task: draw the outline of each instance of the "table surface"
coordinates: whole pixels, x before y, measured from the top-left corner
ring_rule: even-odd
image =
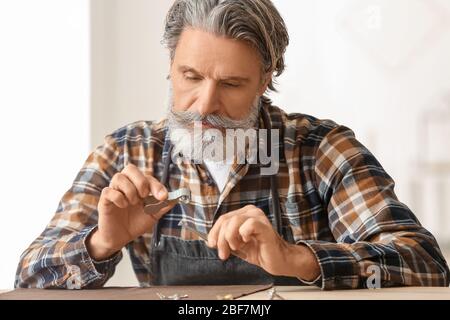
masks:
[[[410,287],[394,288],[376,289],[370,290],[366,289],[358,290],[347,290],[323,291],[314,287],[290,287],[278,286],[275,291],[284,299],[289,300],[450,300],[450,288],[438,287]],[[239,298],[241,300],[268,300],[268,290],[258,292]],[[102,298],[102,289],[94,291],[97,298]],[[135,290],[140,290],[135,288],[120,288],[117,290]],[[33,297],[39,299],[39,293],[33,292]],[[82,290],[76,293],[82,298],[84,294]],[[5,293],[12,290],[0,290],[0,293]],[[92,299],[92,290],[88,297]],[[208,291],[208,287],[204,287],[204,291]],[[0,294],[0,301],[3,298]],[[215,299],[215,297],[210,298]]]
[[[345,290],[323,291],[315,287],[276,287],[277,293],[286,300],[450,300],[450,288],[440,287],[407,287],[391,288],[377,289]],[[267,291],[265,292],[259,292],[245,297],[242,299],[254,300],[267,299]]]

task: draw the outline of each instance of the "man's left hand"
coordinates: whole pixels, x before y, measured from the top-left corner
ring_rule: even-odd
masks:
[[[274,229],[271,223],[262,210],[252,205],[248,206],[221,216],[214,225],[208,236],[208,246],[212,248],[217,248],[220,259],[225,260],[233,253],[249,263],[256,265],[262,268],[272,275],[289,276],[297,277],[303,280],[311,281],[318,277],[320,273],[319,265],[312,251],[307,247],[303,245],[296,245],[286,242]]]

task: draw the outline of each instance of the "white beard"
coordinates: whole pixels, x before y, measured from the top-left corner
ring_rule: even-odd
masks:
[[[173,145],[173,155],[181,157],[188,161],[193,161],[200,162],[203,158],[203,151],[211,142],[212,144],[210,135],[205,134],[210,130],[197,131],[188,129],[180,128],[172,128],[169,132],[171,141]]]
[[[248,152],[247,147],[239,148],[234,146],[234,142],[232,148],[227,149],[227,140],[225,130],[213,129],[204,129],[196,128],[192,129],[169,121],[169,137],[173,145],[172,157],[174,162],[185,161],[199,163],[203,163],[203,160],[231,164],[237,159],[245,159]],[[252,107],[252,112],[258,112],[260,98],[256,97]],[[244,131],[251,128],[243,128]]]
[[[239,163],[244,163],[247,158],[249,151],[248,143],[246,140],[246,146],[236,146],[236,137],[233,136],[228,140],[226,136],[216,129],[200,130],[194,130],[180,129],[170,130],[170,139],[173,145],[172,157],[174,157],[174,163],[180,160],[197,163],[203,163],[203,160],[225,164],[233,164],[235,160]],[[229,142],[229,147],[227,144],[227,139]]]

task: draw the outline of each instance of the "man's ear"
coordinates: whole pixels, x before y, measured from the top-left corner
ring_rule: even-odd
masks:
[[[266,92],[269,85],[272,79],[272,73],[266,73],[263,77],[262,79],[262,83],[260,89],[258,93],[260,96],[264,95],[265,91]]]

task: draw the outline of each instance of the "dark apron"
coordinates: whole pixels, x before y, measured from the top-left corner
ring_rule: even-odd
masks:
[[[178,238],[161,235],[159,243],[152,243],[150,254],[151,285],[235,285],[268,284],[273,283],[279,285],[303,285],[298,279],[289,277],[277,277],[271,275],[259,267],[248,263],[238,257],[232,256],[227,260],[223,261],[218,257],[217,250],[211,249],[201,240],[188,241]]]

